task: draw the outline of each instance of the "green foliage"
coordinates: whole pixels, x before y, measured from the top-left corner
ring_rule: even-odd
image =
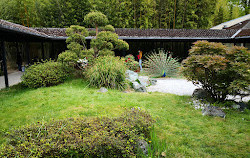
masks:
[[[118,35],[115,33],[108,31],[102,31],[97,35],[96,39],[92,39],[91,42],[91,46],[94,50],[95,51],[94,58],[95,58],[101,55],[102,50],[109,50],[111,51],[116,49],[121,50],[128,50],[129,48],[129,47],[128,43],[122,40],[118,39]]]
[[[211,43],[207,41],[198,41],[194,43],[194,46],[190,50],[189,57],[183,61],[183,67],[182,71],[184,75],[188,80],[192,81],[197,84],[202,86],[211,96],[215,101],[224,101],[228,94],[235,95],[240,93],[240,91],[248,91],[249,94],[249,88],[248,88],[250,80],[249,65],[250,65],[249,54],[250,53],[246,48],[240,47],[234,47],[230,50],[227,49],[227,47],[220,43]]]
[[[107,22],[108,24],[108,20],[106,16],[107,15],[105,15],[102,13],[97,11],[95,12],[91,12],[87,14],[84,18],[84,22],[90,25],[95,27],[96,29],[96,37],[98,33],[98,27],[100,26],[104,26]]]
[[[179,69],[180,65],[177,59],[173,58],[170,52],[166,52],[165,50],[161,49],[157,50],[159,51],[153,51],[150,55],[146,56],[146,61],[143,62],[144,66],[146,67],[145,71],[149,74],[157,77],[160,76],[161,76],[165,73],[167,77],[175,76],[177,73]]]
[[[124,115],[117,118],[109,118],[105,117],[95,118],[71,118],[59,121],[53,121],[49,123],[38,122],[38,123],[8,132],[8,136],[10,140],[8,144],[3,147],[0,152],[1,157],[74,157],[131,157],[136,155],[138,150],[137,145],[137,141],[140,139],[145,139],[145,137],[149,137],[150,129],[152,125],[153,121],[149,114],[141,110],[134,109],[132,110],[127,110]]]
[[[134,56],[131,54],[127,55],[126,55],[124,59],[125,63],[126,67],[127,66],[129,70],[136,71],[139,67],[139,63],[136,61],[135,60]]]
[[[46,87],[56,85],[63,82],[68,76],[68,70],[60,63],[52,61],[46,61],[48,62],[40,63],[36,63],[28,68],[26,70],[21,79],[22,79],[22,84],[27,87],[31,88]]]
[[[103,87],[115,89],[119,89],[121,90],[126,88],[127,84],[125,79],[126,77],[125,75],[126,67],[124,63],[119,57],[108,56],[104,56],[102,57],[98,57],[95,61],[93,66],[88,69],[86,73],[87,75],[87,77],[91,85],[97,87]]]
[[[88,24],[95,27],[97,26],[101,26],[105,25],[108,21],[107,17],[102,13],[100,12],[91,12],[89,13],[85,16],[84,21]]]
[[[40,27],[68,27],[71,25],[79,25],[89,27],[90,24],[86,24],[85,16],[92,10],[104,13],[110,21],[110,24],[117,28],[173,28],[173,24],[177,28],[210,28],[212,25],[217,24],[221,21],[225,21],[249,14],[249,0],[175,0],[122,0],[124,1],[116,0],[103,1],[101,0],[27,0],[0,0],[0,19],[6,20],[27,26]]]
[[[78,59],[79,59],[77,55],[75,55],[77,54],[71,51],[66,51],[58,55],[58,57],[57,61],[62,63],[65,64],[75,66],[73,65],[77,64]]]
[[[107,25],[103,28],[102,29],[103,31],[107,31],[114,32],[115,30],[115,28],[111,25]]]

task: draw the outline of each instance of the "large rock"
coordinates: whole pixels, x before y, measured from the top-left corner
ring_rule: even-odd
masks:
[[[216,116],[220,117],[225,118],[226,114],[218,107],[214,106],[209,106],[205,107],[202,111],[202,115],[215,116]]]
[[[150,84],[152,85],[156,85],[157,81],[156,79],[150,79]]]
[[[101,87],[97,92],[99,92],[104,93],[108,91],[105,87]]]
[[[138,79],[140,82],[140,84],[146,87],[149,85],[150,85],[150,81],[148,76],[139,76]]]
[[[132,82],[133,86],[133,89],[137,92],[146,92],[146,87],[141,84],[137,82]]]
[[[126,70],[125,75],[126,73],[126,79],[127,79],[131,82],[133,82],[137,80],[138,80],[139,77],[137,73],[133,71],[129,70]]]
[[[199,88],[198,88],[194,90],[192,96],[193,97],[198,99],[207,100],[211,97],[210,96],[206,90]]]
[[[148,154],[148,143],[144,140],[138,140],[138,148],[142,150],[143,154],[146,155]]]

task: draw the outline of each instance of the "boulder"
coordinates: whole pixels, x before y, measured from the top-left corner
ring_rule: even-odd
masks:
[[[141,85],[145,86],[146,88],[149,84],[150,85],[149,77],[147,76],[139,76],[138,79]]]
[[[207,100],[209,100],[207,99],[211,97],[210,96],[206,90],[199,88],[198,88],[194,90],[192,96],[193,97],[198,99]]]
[[[152,85],[156,85],[157,81],[156,79],[150,79],[150,84]]]
[[[204,109],[202,111],[202,115],[203,115],[206,116],[204,115],[212,116],[216,116],[220,117],[225,118],[226,114],[218,107],[214,106],[206,106],[208,107],[204,107]]]
[[[126,70],[125,75],[126,73],[126,79],[127,79],[131,82],[133,82],[137,80],[138,80],[139,76],[136,72],[130,70]]]
[[[146,92],[147,91],[145,86],[144,86],[141,84],[137,82],[132,82],[133,88],[136,92]]]
[[[99,92],[104,93],[108,91],[105,87],[101,87],[97,92]]]
[[[234,109],[236,109],[240,111],[245,111],[243,110],[248,109],[248,105],[243,102],[235,102],[231,107]]]
[[[144,140],[138,140],[138,148],[142,150],[143,154],[146,155],[148,154],[148,143]]]

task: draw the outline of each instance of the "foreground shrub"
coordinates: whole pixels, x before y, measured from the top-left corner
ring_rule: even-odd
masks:
[[[128,68],[129,70],[136,71],[139,67],[139,62],[135,61],[135,59],[133,55],[131,54],[127,55],[126,54],[124,61],[125,59],[125,64]]]
[[[165,50],[161,49],[157,50],[159,51],[154,51],[149,54],[151,55],[146,56],[146,61],[143,63],[146,68],[146,72],[153,76],[154,76],[158,77],[163,75],[165,73],[166,76],[171,77],[176,75],[178,71],[180,65],[177,60],[178,59],[173,58],[170,52],[166,52]]]
[[[137,141],[144,139],[150,135],[150,131],[153,121],[149,114],[141,110],[134,109],[126,112],[121,117],[115,118],[109,118],[105,117],[99,118],[71,118],[64,120],[47,123],[42,123],[38,122],[37,124],[24,127],[23,128],[10,131],[7,135],[9,141],[0,151],[0,157],[15,157],[133,157],[137,154],[138,148]]]
[[[26,70],[21,79],[22,79],[22,84],[30,88],[46,87],[56,85],[63,82],[68,76],[68,72],[66,68],[60,63],[52,61],[46,61],[48,62],[40,63],[36,63],[28,68]]]
[[[125,75],[126,67],[124,63],[119,57],[108,56],[104,56],[102,57],[98,57],[95,61],[93,66],[88,69],[87,68],[86,76],[88,79],[91,85],[99,88],[102,87],[110,88],[115,89],[121,89],[119,90],[125,89],[127,85],[125,80],[126,76]]]
[[[189,53],[189,57],[183,61],[183,68],[182,72],[187,79],[200,86],[209,93],[211,97],[215,101],[225,101],[227,94],[234,95],[239,94],[243,91],[246,91],[249,95],[250,70],[249,72],[250,66],[250,52],[246,48],[242,47],[234,47],[229,50],[227,47],[220,43],[211,43],[207,41],[199,41],[194,43],[194,46],[190,49]]]

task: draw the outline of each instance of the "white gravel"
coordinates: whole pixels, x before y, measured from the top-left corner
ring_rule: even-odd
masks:
[[[158,92],[169,93],[179,95],[189,95],[191,96],[194,90],[199,87],[194,85],[191,81],[188,81],[184,79],[176,79],[169,78],[165,79],[157,79],[157,81],[156,85],[154,85],[147,87],[147,91],[150,92]]]
[[[187,95],[191,96],[193,92],[196,88],[201,88],[197,86],[196,86],[190,81],[188,81],[184,79],[178,79],[169,78],[165,79],[157,79],[156,85],[154,85],[147,87],[147,92],[158,92],[174,94],[179,95]],[[227,95],[227,99],[232,99],[236,101],[241,101],[241,99],[240,96],[236,96],[234,97],[229,95],[228,97]],[[244,101],[246,102],[250,100],[250,96],[245,96],[247,97],[242,98],[242,101]]]

